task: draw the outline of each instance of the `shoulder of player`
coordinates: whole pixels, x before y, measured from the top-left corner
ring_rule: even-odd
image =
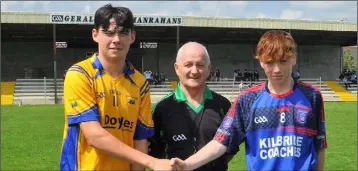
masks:
[[[86,59],[74,64],[70,67],[69,68],[66,73],[66,79],[68,75],[69,76],[76,76],[74,77],[81,75],[87,77],[89,81],[93,81],[94,79],[95,74],[95,70],[93,68],[89,59]],[[74,81],[76,80],[72,80],[70,81]]]
[[[315,86],[312,85],[312,84],[301,82],[303,81],[297,81],[298,88],[299,88],[305,93],[311,93],[317,96],[317,95],[321,95],[321,92],[319,88]]]
[[[142,74],[136,69],[134,69],[135,72],[133,73],[131,77],[132,77],[135,83],[139,86],[143,86],[145,84],[146,80],[143,74]]]
[[[166,112],[162,112],[165,111],[173,109],[173,106],[176,102],[174,98],[174,92],[171,92],[165,96],[158,101],[158,102],[154,104],[153,109],[153,114],[156,113],[168,113]]]
[[[234,101],[248,101],[253,99],[257,97],[257,95],[265,89],[265,82],[261,83],[260,83],[251,87],[245,89],[239,93],[236,100]]]

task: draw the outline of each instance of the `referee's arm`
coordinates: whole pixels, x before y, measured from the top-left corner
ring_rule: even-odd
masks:
[[[153,136],[148,139],[149,145],[149,155],[156,158],[165,158],[165,146],[164,137],[162,137],[161,120],[160,115],[158,111],[158,107],[155,107],[153,110],[153,119],[155,132],[154,136]],[[157,105],[158,104],[154,105],[157,106]]]

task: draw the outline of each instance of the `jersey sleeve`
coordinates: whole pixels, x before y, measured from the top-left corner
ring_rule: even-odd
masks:
[[[324,103],[323,101],[322,94],[319,92],[318,91],[316,98],[315,110],[317,117],[317,123],[316,121],[317,127],[317,134],[314,140],[316,150],[320,149],[324,149],[327,148],[326,136],[325,119]]]
[[[165,150],[165,144],[163,134],[162,136],[161,119],[160,112],[158,111],[162,111],[160,109],[156,108],[153,111],[153,117],[155,133],[154,136],[153,136],[148,139],[149,145],[149,155],[156,158],[166,158],[165,153],[164,148]]]
[[[227,114],[231,106],[231,102],[226,98],[224,96],[224,103],[222,107],[225,114],[226,113]]]
[[[154,135],[154,127],[151,110],[153,108],[151,107],[150,88],[149,83],[146,79],[144,83],[141,87],[140,92],[141,103],[140,106],[138,120],[135,133],[134,135],[134,139],[137,140],[147,139],[152,136]]]
[[[67,71],[64,83],[64,103],[65,113],[69,125],[78,124],[82,122],[91,121],[99,121],[99,117],[98,110],[95,99],[94,93],[91,87],[93,86],[92,78],[90,76],[83,68],[77,65],[74,65]]]
[[[235,155],[239,150],[239,145],[243,142],[245,138],[245,134],[242,117],[242,112],[240,112],[241,109],[240,104],[241,99],[239,94],[224,118],[222,123],[220,125],[214,137],[214,141],[215,140],[227,147],[227,153],[231,155]]]

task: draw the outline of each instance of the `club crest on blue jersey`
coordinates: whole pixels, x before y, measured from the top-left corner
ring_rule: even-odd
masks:
[[[297,115],[296,115],[298,123],[303,124],[305,124],[307,119],[307,116],[308,112],[304,110],[298,110],[297,113]]]
[[[227,116],[223,122],[222,129],[229,129],[233,121],[233,118],[228,117]]]

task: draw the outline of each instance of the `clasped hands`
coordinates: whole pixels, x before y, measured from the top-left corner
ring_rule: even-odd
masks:
[[[187,171],[189,170],[188,166],[186,162],[178,158],[174,158],[170,159],[155,159],[151,167],[151,170],[156,171]]]

